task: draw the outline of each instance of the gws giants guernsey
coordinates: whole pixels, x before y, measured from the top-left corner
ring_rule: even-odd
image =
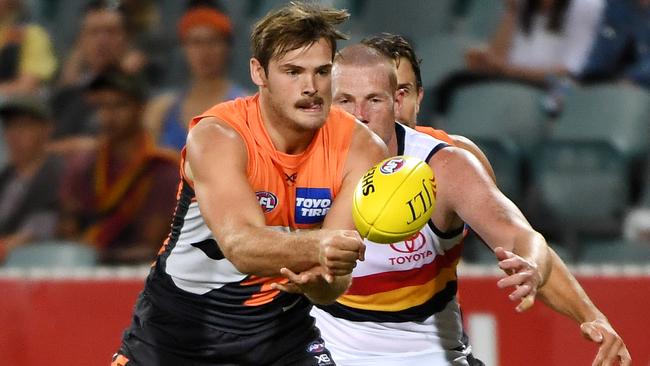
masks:
[[[144,294],[157,306],[184,318],[200,322],[224,331],[239,334],[250,334],[268,330],[280,332],[283,326],[278,320],[279,314],[295,317],[307,317],[311,304],[302,296],[283,293],[269,288],[273,281],[287,281],[279,278],[261,278],[239,272],[222,253],[213,235],[203,219],[190,181],[183,175],[178,194],[178,203],[170,235],[162,249],[145,287]],[[339,190],[355,124],[354,117],[333,107],[325,124],[317,133],[306,151],[297,155],[289,155],[276,151],[261,118],[258,95],[216,105],[203,114],[193,119],[189,128],[194,127],[203,118],[212,116],[229,124],[244,140],[248,153],[247,171],[250,183],[256,194],[268,226],[274,229],[290,231],[317,227],[321,224]],[[219,161],[213,161],[214,169],[220,169]]]

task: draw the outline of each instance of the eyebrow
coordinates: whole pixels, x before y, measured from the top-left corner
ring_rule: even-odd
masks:
[[[398,84],[398,89],[402,88],[411,87],[411,89],[415,85],[409,82],[406,83],[404,83]]]

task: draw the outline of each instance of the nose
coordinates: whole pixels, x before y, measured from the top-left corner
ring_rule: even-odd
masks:
[[[353,115],[359,120],[364,123],[368,123],[366,109],[364,103],[358,102],[359,103],[355,103]]]
[[[313,75],[305,75],[305,77],[302,94],[304,96],[310,96],[308,97],[314,96],[317,92],[317,90],[315,78]]]

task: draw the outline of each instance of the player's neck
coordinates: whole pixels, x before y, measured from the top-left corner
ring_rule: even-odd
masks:
[[[398,147],[396,134],[393,132],[389,140],[386,144],[388,148],[389,154],[390,156],[394,156],[397,155],[398,151]]]

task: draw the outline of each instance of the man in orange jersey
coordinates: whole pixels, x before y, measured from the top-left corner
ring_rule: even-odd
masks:
[[[352,194],[358,180],[367,169],[386,155],[386,146],[368,129],[341,109],[331,108],[331,87],[330,74],[337,41],[344,36],[334,28],[348,17],[347,12],[293,3],[267,15],[256,24],[251,37],[253,53],[250,66],[252,80],[258,87],[258,95],[216,105],[193,119],[183,155],[182,181],[171,233],[163,247],[138,300],[132,324],[126,332],[114,365],[333,365],[333,361],[309,313],[312,303],[330,303],[349,287],[351,271],[364,256],[365,246],[354,228],[351,214]],[[287,294],[275,288],[287,282],[283,275],[301,285],[302,294]]]
[[[517,207],[498,190],[477,159],[468,152],[394,122],[403,96],[397,88],[396,66],[393,59],[366,45],[348,46],[337,54],[332,73],[333,103],[349,111],[375,131],[387,143],[390,155],[407,155],[419,157],[427,161],[435,173],[437,189],[436,208],[430,221],[417,235],[403,242],[386,245],[366,241],[366,259],[354,269],[352,286],[332,305],[317,305],[312,312],[334,358],[341,365],[481,365],[480,361],[474,359],[464,336],[456,294],[457,279],[456,270],[462,248],[463,229],[466,222],[478,233],[495,252],[499,267],[508,274],[497,283],[500,288],[514,287],[509,299],[519,302],[516,308],[519,312],[528,310],[538,293],[544,302],[556,311],[570,316],[579,323],[584,336],[601,345],[594,365],[609,365],[617,360],[629,366],[630,356],[623,342],[604,316],[593,304],[563,263],[538,232],[532,229]],[[281,286],[285,291],[294,292],[300,290],[291,284]]]

